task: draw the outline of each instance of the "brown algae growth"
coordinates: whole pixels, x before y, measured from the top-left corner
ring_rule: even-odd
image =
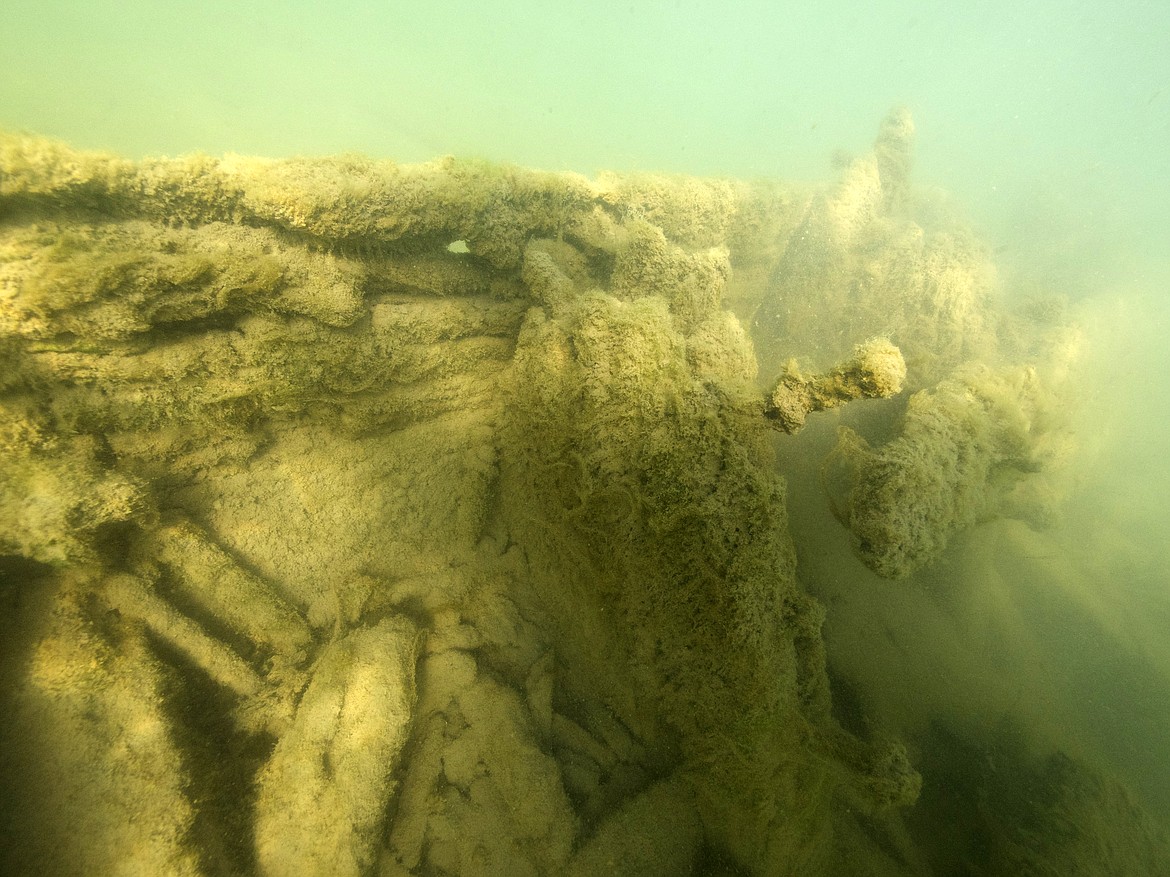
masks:
[[[0,586],[3,596],[4,871],[64,874],[929,874],[910,812],[923,783],[902,741],[842,723],[829,689],[820,604],[801,587],[778,462],[805,421],[857,411],[819,466],[842,540],[877,574],[896,579],[933,563],[975,522],[1002,515],[1043,524],[1061,502],[1054,478],[1072,446],[1059,406],[1074,330],[1005,312],[984,249],[959,223],[923,228],[908,177],[913,124],[902,111],[885,121],[875,147],[826,188],[611,173],[595,179],[449,159],[411,167],[357,158],[274,160],[199,157],[131,162],[21,135],[0,138]],[[1156,844],[1121,790],[1063,760],[1045,770],[1055,797],[1034,819],[1074,820],[1080,790],[1117,807],[1129,837]],[[1072,852],[1055,840],[1026,850],[1006,836],[1003,863],[1065,863]],[[1111,845],[1078,834],[1076,856],[1110,855]],[[1112,822],[1085,824],[1105,838]]]

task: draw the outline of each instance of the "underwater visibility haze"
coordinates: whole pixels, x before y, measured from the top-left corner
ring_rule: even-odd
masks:
[[[1158,3],[509,3],[187,3],[9,1],[0,38],[0,874],[367,875],[1170,875],[1170,381],[1170,6]]]

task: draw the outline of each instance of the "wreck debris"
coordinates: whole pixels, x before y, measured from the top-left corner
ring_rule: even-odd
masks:
[[[0,552],[46,578],[45,615],[70,617],[81,651],[48,634],[29,647],[41,657],[17,686],[28,703],[39,697],[50,669],[66,694],[59,707],[91,753],[124,740],[122,721],[150,730],[109,762],[171,776],[145,810],[175,813],[163,828],[100,825],[76,842],[103,853],[116,840],[184,873],[611,873],[615,858],[642,872],[685,869],[713,849],[747,873],[790,873],[835,861],[834,831],[874,844],[850,813],[906,806],[920,783],[900,746],[874,747],[841,730],[831,712],[819,605],[802,591],[768,424],[795,433],[813,410],[914,390],[903,435],[888,452],[845,441],[830,463],[830,493],[881,569],[898,574],[933,558],[1003,469],[1039,465],[1026,379],[941,383],[987,342],[989,277],[983,251],[959,230],[927,231],[904,215],[912,124],[904,111],[886,121],[873,155],[857,159],[828,193],[774,183],[540,173],[448,158],[414,167],[357,158],[274,160],[196,157],[133,163],[26,137],[0,138],[0,411],[4,416]],[[225,758],[259,793],[243,813],[184,784],[199,741],[181,716],[204,711],[263,755]],[[756,362],[807,361],[815,353],[846,361],[815,376],[790,366],[762,402]],[[88,672],[95,661],[143,684],[151,702],[125,711],[125,691]],[[236,849],[188,829],[232,821]],[[881,482],[904,495],[924,487],[925,511],[886,498]],[[55,774],[42,795],[65,800],[74,786]],[[975,462],[963,477],[945,477],[953,457]],[[933,481],[912,461],[918,455],[945,472]],[[94,809],[119,790],[96,786]],[[887,535],[871,521],[906,521]],[[84,721],[92,705],[110,721]]]
[[[415,697],[415,664],[421,633],[411,622],[402,617],[384,619],[375,626],[356,630],[324,647],[315,666],[313,676],[298,705],[296,717],[259,776],[256,819],[256,849],[259,873],[268,877],[288,875],[355,877],[369,873],[377,858],[378,843],[386,809],[397,784],[393,778],[411,730]]]
[[[953,535],[985,516],[1000,512],[1000,503],[1019,495],[1013,491],[1020,482],[1035,477],[1067,451],[1067,436],[1058,427],[1054,396],[1032,368],[997,371],[974,367],[930,390],[921,390],[910,398],[898,437],[875,450],[854,430],[842,427],[836,447],[823,464],[823,479],[835,513],[851,531],[858,556],[874,571],[887,578],[903,578],[940,555]]]
[[[765,399],[764,414],[776,428],[786,433],[795,433],[803,427],[808,413],[837,407],[858,398],[887,398],[900,392],[906,376],[906,367],[900,351],[886,339],[876,339],[856,347],[852,359],[835,367],[824,375],[804,376],[793,361]]]

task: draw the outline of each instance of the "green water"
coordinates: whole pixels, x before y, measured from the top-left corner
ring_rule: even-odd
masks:
[[[1082,293],[1134,279],[1163,280],[1170,226],[1170,84],[1165,48],[1170,32],[1170,12],[1159,2],[805,4],[677,2],[622,4],[458,3],[428,4],[339,2],[326,13],[312,3],[13,2],[7,3],[0,38],[0,124],[134,156],[203,152],[280,155],[355,151],[412,162],[451,152],[555,170],[650,169],[702,175],[823,179],[834,151],[865,149],[876,121],[895,103],[910,106],[921,132],[915,178],[952,192],[1013,267],[1044,271]]]
[[[890,584],[865,573],[825,535],[833,528],[812,472],[790,471],[792,523],[804,586],[827,605],[826,643],[842,720],[912,739],[928,788],[922,805],[953,815],[956,850],[978,834],[977,802],[931,797],[932,779],[964,789],[955,765],[993,758],[1017,732],[1110,771],[1154,817],[1170,823],[1170,435],[1170,53],[1170,4],[1156,2],[796,4],[758,3],[496,4],[306,3],[6,2],[0,27],[0,128],[56,136],[79,148],[112,150],[133,157],[201,152],[280,155],[358,152],[410,162],[450,153],[555,170],[656,170],[700,175],[830,180],[835,154],[866,151],[878,120],[895,104],[910,107],[918,129],[915,184],[946,190],[993,248],[1006,293],[1063,294],[1087,341],[1079,365],[1079,449],[1064,515],[1043,533],[990,521],[956,546],[945,562],[905,583]],[[938,873],[958,873],[962,857],[937,854]],[[821,450],[832,438],[811,428],[803,447]]]

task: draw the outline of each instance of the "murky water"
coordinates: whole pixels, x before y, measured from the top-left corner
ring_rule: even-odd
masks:
[[[845,425],[877,446],[896,435],[907,400],[869,400],[810,416],[804,431],[772,440],[786,495],[799,587],[825,606],[824,643],[835,721],[861,740],[901,740],[923,783],[918,803],[881,828],[886,856],[854,861],[855,874],[997,874],[1023,862],[1063,868],[1076,858],[1167,873],[1142,858],[1146,836],[1170,827],[1170,412],[1170,61],[1170,8],[1160,4],[986,4],[949,9],[926,3],[783,10],[773,4],[655,3],[614,7],[522,3],[426,5],[222,3],[180,7],[140,2],[38,3],[9,2],[0,31],[0,129],[56,137],[81,150],[110,150],[133,158],[194,153],[284,156],[358,153],[412,163],[447,154],[559,171],[660,172],[705,177],[802,181],[825,188],[869,153],[876,125],[894,105],[914,114],[913,216],[930,233],[968,222],[994,262],[994,365],[1032,363],[1061,390],[1055,412],[1032,414],[1058,422],[1062,445],[1046,450],[1044,496],[985,510],[951,536],[945,549],[895,582],[869,571],[826,497],[824,465]],[[453,500],[380,499],[375,486],[434,464],[420,446],[459,463],[456,483],[478,490],[490,480],[485,423],[468,421],[466,445],[432,436],[372,453],[330,438],[359,462],[316,480],[287,461],[314,444],[300,433],[221,437],[236,470],[201,471],[185,448],[183,476],[157,474],[179,509],[199,508],[249,573],[279,582],[300,575],[265,539],[332,541],[305,568],[324,581],[340,566],[358,583],[349,590],[289,591],[320,644],[389,610],[369,595],[411,563],[433,575],[435,521],[471,533],[479,518]],[[357,558],[367,531],[320,519],[310,501],[340,505],[355,498],[416,514],[401,530],[416,553]],[[865,320],[826,301],[809,319],[806,348],[755,347],[768,372],[795,354],[822,370],[834,363],[828,338]],[[3,567],[9,618],[48,618],[48,597],[20,584],[39,578],[49,549],[18,550],[7,544]],[[793,271],[754,275],[766,258],[739,264],[733,247],[725,305],[750,331],[760,298],[792,282]],[[266,752],[255,736],[237,740],[228,778],[212,776],[214,728],[197,729],[206,750],[183,763],[224,801],[223,782],[252,783]],[[696,874],[749,867],[731,841],[711,829],[692,859]],[[110,673],[167,692],[168,672],[118,654]],[[489,341],[517,337],[522,308],[473,315]],[[343,325],[347,302],[284,303],[285,311]],[[266,514],[281,508],[283,528],[239,510],[269,475]],[[92,459],[147,453],[110,430]],[[658,753],[622,781],[639,790],[675,753]],[[630,513],[620,480],[599,520],[618,526]],[[11,252],[30,244],[23,201],[13,201]],[[579,288],[599,270],[548,248]],[[256,868],[247,839],[231,837],[221,860]],[[390,602],[424,628],[435,623],[418,596]],[[1065,333],[1036,343],[1006,317],[1024,307],[1027,324]],[[9,655],[28,659],[25,622],[10,621]],[[941,380],[921,358],[908,364],[928,390]],[[280,270],[325,271],[279,250]],[[386,254],[337,246],[338,259],[371,260]],[[377,331],[397,321],[387,300],[372,318]],[[102,533],[119,553],[132,539],[116,527]],[[187,843],[211,847],[197,814]],[[261,248],[248,227],[231,246]],[[4,668],[5,686],[20,687],[16,665]],[[1109,845],[1135,853],[1092,858]],[[804,324],[787,312],[789,339]],[[276,498],[275,484],[305,505]],[[262,266],[246,283],[266,284]]]

